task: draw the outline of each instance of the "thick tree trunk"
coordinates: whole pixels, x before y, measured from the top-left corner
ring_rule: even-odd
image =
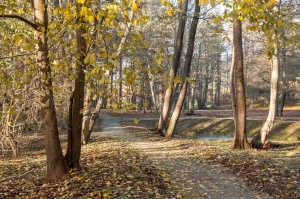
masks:
[[[41,75],[41,88],[40,92],[41,100],[41,107],[44,126],[45,144],[47,160],[47,179],[59,179],[65,176],[68,171],[68,167],[64,158],[63,155],[59,139],[59,134],[58,130],[56,114],[55,107],[53,99],[52,83],[51,70],[49,62],[48,54],[47,35],[48,26],[47,5],[44,0],[34,0],[33,3],[34,8],[35,22],[39,27],[37,31],[35,31],[35,38],[37,42],[37,62]]]
[[[180,61],[181,54],[182,50],[184,31],[185,29],[186,19],[186,15],[188,3],[188,0],[182,0],[180,3],[180,12],[181,10],[180,16],[175,43],[175,45],[172,63],[170,70],[168,85],[168,87],[165,93],[162,108],[160,115],[157,131],[157,132],[161,134],[164,133],[167,127],[167,123],[170,111],[174,86],[174,77],[176,76]]]
[[[270,87],[270,99],[269,110],[267,118],[262,127],[259,134],[252,139],[251,143],[252,147],[257,148],[267,148],[270,146],[270,142],[266,139],[268,135],[272,129],[276,115],[276,107],[278,84],[279,65],[278,52],[278,47],[276,43],[274,47],[275,48],[273,57],[272,58],[271,68]]]
[[[199,0],[195,0],[195,5],[194,16],[191,25],[189,34],[187,50],[185,58],[183,78],[179,96],[174,110],[165,134],[165,137],[170,137],[172,136],[179,118],[179,117],[186,95],[188,84],[189,83],[187,79],[190,75],[191,62],[192,60],[194,48],[194,44],[197,27],[199,18],[200,7],[198,1]]]
[[[246,109],[245,90],[244,83],[243,62],[243,58],[242,35],[242,22],[236,18],[233,23],[233,58],[232,62],[234,69],[235,93],[236,111],[235,109],[236,115],[236,121],[234,138],[233,143],[233,149],[249,149],[250,147],[247,139],[246,132]]]
[[[68,163],[71,168],[81,168],[79,163],[81,152],[81,145],[82,123],[83,115],[81,111],[83,110],[84,101],[84,97],[85,77],[84,71],[86,67],[84,61],[86,55],[86,51],[87,47],[85,37],[84,39],[83,35],[85,31],[84,27],[80,26],[76,31],[77,49],[77,55],[78,57],[76,63],[76,71],[77,77],[75,80],[75,85],[73,103],[73,109],[71,114],[72,118],[72,138],[70,142],[68,142],[68,146],[66,154],[66,159]],[[81,4],[77,4],[78,13],[81,9]],[[81,18],[79,22],[82,26],[83,22]]]

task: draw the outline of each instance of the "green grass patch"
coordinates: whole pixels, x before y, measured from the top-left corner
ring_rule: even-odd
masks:
[[[195,136],[199,135],[212,136],[233,136],[234,129],[234,125],[233,120],[229,119],[208,119],[200,118],[198,119],[186,119],[179,121],[176,131],[176,135],[187,136]],[[275,121],[273,128],[268,137],[273,140],[300,141],[300,122],[295,123],[291,122],[281,121]],[[258,120],[248,120],[247,122],[246,129],[247,135],[251,137],[252,136],[259,132],[262,122]]]

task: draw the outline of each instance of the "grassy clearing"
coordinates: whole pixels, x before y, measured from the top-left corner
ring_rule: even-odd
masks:
[[[232,120],[226,119],[206,119],[200,118],[196,120],[191,120],[187,119],[179,121],[178,126],[176,130],[177,135],[203,135],[226,136],[233,136],[234,128],[234,124]],[[300,141],[300,122],[295,123],[286,121],[276,121],[272,130],[268,137],[272,140],[281,141]],[[254,120],[247,120],[247,127],[246,131],[248,136],[253,136],[259,132],[261,125],[262,121]]]
[[[198,118],[200,119],[187,119],[179,120],[178,124],[175,131],[175,136],[183,136],[194,137],[198,135],[213,136],[233,136],[234,129],[234,125],[232,120],[228,119],[222,119],[218,118],[212,119]],[[274,141],[300,141],[300,122],[276,121],[272,130],[270,134],[269,133],[269,138]],[[247,120],[247,127],[246,131],[248,136],[251,137],[258,133],[260,129],[262,121],[256,120]],[[139,124],[140,125],[150,129],[154,128],[158,120],[149,120],[145,121],[141,120]]]

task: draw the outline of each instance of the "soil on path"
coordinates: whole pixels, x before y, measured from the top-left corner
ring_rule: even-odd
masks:
[[[218,199],[222,198],[235,199],[245,198],[243,199],[262,198],[272,198],[272,197],[264,193],[251,190],[246,184],[246,183],[237,177],[226,168],[220,165],[205,164],[192,157],[185,149],[189,148],[189,144],[183,140],[179,139],[174,139],[170,140],[158,137],[149,133],[145,137],[145,129],[134,126],[129,126],[125,127],[121,126],[122,119],[106,114],[101,114],[101,124],[102,128],[101,132],[97,132],[93,133],[93,136],[97,136],[115,139],[126,144],[129,148],[150,159],[154,166],[160,170],[164,171],[166,176],[170,178],[170,180],[179,183],[185,194],[185,198],[213,198]]]

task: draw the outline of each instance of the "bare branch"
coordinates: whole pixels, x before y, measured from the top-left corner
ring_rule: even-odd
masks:
[[[11,56],[0,56],[0,59],[11,59],[11,58],[23,56],[33,55],[36,53],[28,53],[24,54],[19,54]]]
[[[38,25],[34,23],[33,23],[27,19],[22,17],[18,15],[11,15],[4,14],[0,15],[0,17],[5,18],[12,18],[17,19],[24,22],[25,23],[33,28],[33,29],[38,30]]]

